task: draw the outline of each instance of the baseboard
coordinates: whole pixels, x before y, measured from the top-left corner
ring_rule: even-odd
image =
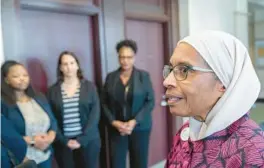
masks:
[[[150,167],[151,168],[164,168],[164,166],[166,162],[166,160],[164,160]]]

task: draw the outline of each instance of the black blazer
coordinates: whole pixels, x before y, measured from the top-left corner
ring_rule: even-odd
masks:
[[[100,104],[96,88],[90,81],[85,80],[81,80],[80,96],[79,103],[79,110],[83,134],[79,136],[76,140],[82,145],[80,146],[86,146],[90,140],[99,139],[99,133],[98,124],[100,116]],[[61,84],[59,81],[48,89],[47,96],[53,111],[54,115],[57,120],[58,124],[58,130],[57,134],[56,141],[66,145],[69,139],[64,136],[63,131],[63,104],[61,90]]]
[[[132,118],[130,119],[136,119],[137,123],[137,124],[134,130],[150,130],[152,125],[152,117],[151,113],[154,107],[155,102],[154,93],[152,86],[151,80],[149,74],[145,71],[134,68],[133,77],[133,93],[132,114]],[[108,74],[105,82],[101,97],[102,106],[104,115],[111,124],[113,122],[112,121],[116,119],[116,116],[117,110],[115,106],[116,97],[115,90],[116,84],[118,81],[120,77],[120,69],[117,70]]]

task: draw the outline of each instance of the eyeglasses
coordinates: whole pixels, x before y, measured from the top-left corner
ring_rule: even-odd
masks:
[[[213,72],[212,70],[208,69],[206,69],[198,67],[186,65],[178,65],[174,67],[167,65],[165,65],[163,69],[163,78],[166,79],[173,70],[173,73],[177,81],[182,81],[186,79],[188,75],[188,72],[191,71],[209,72]]]
[[[125,60],[126,59],[130,60],[134,58],[134,56],[119,56],[120,61],[121,60]]]

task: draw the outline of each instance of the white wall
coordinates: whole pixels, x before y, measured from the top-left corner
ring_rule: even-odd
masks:
[[[0,62],[1,66],[4,60],[3,44],[2,27],[2,24],[0,20]],[[0,17],[2,21],[2,14],[1,16],[2,11],[2,7],[0,7]]]
[[[180,39],[181,39],[189,35],[189,21],[188,0],[181,0],[177,1],[179,2],[179,25]]]
[[[190,34],[198,32],[205,29],[220,30],[230,33],[234,35],[238,38],[248,47],[248,27],[247,4],[247,0],[231,0],[233,1],[227,0],[189,0],[189,30]]]
[[[200,31],[206,29],[210,29],[223,30],[230,33],[234,33],[234,15],[233,13],[236,7],[236,1],[224,0],[189,0],[189,24],[190,34],[192,34]]]
[[[227,0],[179,0],[179,17],[180,37],[182,38],[190,34],[203,30],[207,29],[220,30],[231,33],[237,37],[248,47],[248,4],[247,0],[231,0],[233,1]]]

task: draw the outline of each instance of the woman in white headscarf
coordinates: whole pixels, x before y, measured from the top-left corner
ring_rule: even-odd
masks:
[[[231,35],[220,31],[206,31],[197,35],[192,35],[185,38],[179,42],[170,60],[170,65],[164,67],[164,85],[167,89],[166,96],[170,111],[174,115],[185,117],[189,117],[189,121],[185,123],[176,135],[166,163],[166,168],[210,167],[215,168],[264,167],[264,134],[257,124],[249,118],[248,112],[258,97],[260,90],[260,83],[251,62],[250,57],[246,48],[240,41]]]

